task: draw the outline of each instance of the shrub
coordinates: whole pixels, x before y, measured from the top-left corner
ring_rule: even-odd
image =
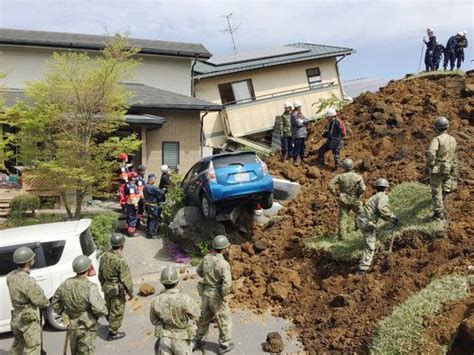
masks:
[[[170,180],[170,184],[167,191],[166,196],[166,201],[163,206],[162,211],[162,219],[165,224],[169,224],[174,218],[179,209],[181,209],[184,205],[184,193],[181,187],[182,175],[173,175]]]
[[[115,213],[100,213],[89,216],[88,217],[92,219],[90,229],[95,242],[100,250],[104,250],[108,248],[110,244],[110,235],[116,230],[118,223],[118,219],[119,215]]]
[[[12,216],[19,217],[23,216],[27,211],[31,211],[34,216],[35,210],[39,209],[40,205],[40,200],[38,196],[34,195],[26,194],[27,195],[22,195],[14,197],[10,202],[11,214]]]

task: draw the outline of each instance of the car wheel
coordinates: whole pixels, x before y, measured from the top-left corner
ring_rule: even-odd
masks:
[[[266,193],[263,195],[261,204],[263,209],[268,209],[272,207],[273,203],[273,192],[269,192],[271,193]]]
[[[201,199],[201,210],[205,219],[212,219],[216,217],[216,208],[215,206],[209,199],[205,194],[202,194]]]
[[[46,313],[46,318],[50,326],[56,330],[66,330],[66,326],[63,324],[63,320],[62,316],[55,313],[51,303],[47,308]]]

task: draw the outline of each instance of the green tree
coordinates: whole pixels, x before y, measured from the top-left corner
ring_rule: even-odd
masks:
[[[351,102],[349,100],[343,99],[338,98],[334,93],[331,93],[331,96],[328,98],[323,98],[317,99],[319,100],[311,105],[316,108],[316,114],[320,114],[330,108],[333,108],[338,112],[346,105]]]
[[[126,37],[116,35],[98,55],[72,52],[54,53],[48,64],[43,80],[27,83],[26,94],[33,103],[31,107],[21,101],[5,112],[8,124],[15,127],[17,132],[7,137],[8,143],[17,147],[16,157],[22,165],[35,167],[29,174],[30,178],[40,178],[44,189],[53,189],[59,191],[70,218],[80,218],[85,195],[98,190],[111,180],[117,167],[116,157],[119,152],[131,153],[137,150],[141,143],[135,135],[124,138],[110,137],[119,127],[125,124],[124,117],[128,107],[127,98],[131,95],[121,83],[132,78],[138,62],[131,58],[140,50],[130,46]],[[67,198],[69,192],[73,192],[75,196],[75,209]]]

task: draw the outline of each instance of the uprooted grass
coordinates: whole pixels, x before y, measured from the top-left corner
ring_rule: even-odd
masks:
[[[407,182],[396,186],[389,193],[390,208],[399,219],[400,223],[393,230],[390,223],[385,222],[381,222],[377,231],[378,242],[384,244],[391,236],[393,231],[395,238],[403,236],[404,237],[411,234],[406,232],[415,231],[420,232],[424,235],[433,236],[444,230],[441,223],[428,222],[428,218],[431,210],[431,195],[429,186],[424,185],[416,182]],[[360,258],[364,245],[364,241],[361,232],[353,228],[355,223],[353,218],[348,218],[346,224],[347,235],[345,240],[341,241],[337,238],[337,233],[317,227],[311,237],[306,240],[306,248],[313,250],[322,250],[330,253],[333,259],[338,261],[349,262]]]
[[[462,76],[466,73],[462,70],[456,70],[450,71],[446,70],[439,70],[435,71],[431,71],[427,72],[424,71],[416,74],[408,75],[406,76],[405,80],[409,80],[417,78],[438,78],[450,76]]]
[[[370,349],[370,354],[411,354],[416,353],[423,348],[425,340],[422,335],[424,328],[423,323],[425,319],[436,315],[444,304],[453,303],[462,299],[469,295],[469,285],[467,277],[453,274],[433,280],[428,286],[417,293],[411,296],[401,304],[388,316],[380,321],[371,344]]]

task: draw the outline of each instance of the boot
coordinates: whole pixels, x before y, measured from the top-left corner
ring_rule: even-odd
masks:
[[[230,345],[224,346],[220,345],[219,347],[218,354],[222,354],[227,353],[233,350],[235,346],[234,345],[233,343],[228,344]]]
[[[204,345],[205,344],[203,340],[196,340],[194,343],[192,351],[201,350],[203,349]]]
[[[117,340],[122,338],[125,337],[126,333],[124,332],[116,331],[118,332],[113,332],[109,331],[107,339],[109,341]]]
[[[442,212],[435,212],[431,215],[430,219],[431,221],[436,222],[444,222],[445,220],[444,216]]]

